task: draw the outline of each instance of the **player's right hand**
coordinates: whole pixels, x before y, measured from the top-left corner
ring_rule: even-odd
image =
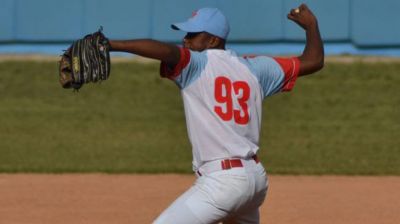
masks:
[[[306,4],[301,4],[298,8],[294,9],[291,9],[290,13],[287,16],[288,19],[293,21],[303,28],[303,29],[307,30],[310,28],[317,26],[317,20],[313,13],[312,12],[307,6]]]

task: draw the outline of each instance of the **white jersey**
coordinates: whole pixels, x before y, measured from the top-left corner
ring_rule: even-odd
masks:
[[[181,59],[179,63],[173,70],[169,70],[163,62],[161,66],[161,75],[174,81],[180,87],[184,104],[187,127],[190,141],[192,145],[193,161],[193,167],[196,171],[201,165],[209,161],[228,158],[250,158],[257,153],[259,146],[259,137],[261,125],[262,107],[262,100],[266,97],[282,91],[287,91],[292,89],[298,74],[300,64],[298,58],[290,58],[286,59],[263,56],[253,57],[240,57],[230,50],[223,50],[211,49],[200,52],[191,51],[185,48],[181,48]]]

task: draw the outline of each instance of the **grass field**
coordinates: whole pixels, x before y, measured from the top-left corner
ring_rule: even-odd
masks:
[[[122,63],[113,64],[112,73],[109,80],[98,85],[86,85],[78,93],[62,89],[58,83],[57,62],[0,62],[0,172],[95,172],[130,173],[191,172],[191,149],[187,137],[182,104],[178,88],[171,81],[158,78],[158,64]],[[260,155],[269,173],[280,174],[349,174],[400,175],[400,63],[358,63],[350,64],[328,63],[324,69],[316,75],[299,79],[293,92],[276,95],[265,101]]]

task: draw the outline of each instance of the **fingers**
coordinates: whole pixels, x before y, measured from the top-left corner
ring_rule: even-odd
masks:
[[[296,21],[296,19],[293,15],[289,14],[288,13],[287,17],[289,20]]]
[[[299,16],[301,12],[301,9],[299,8],[295,8],[297,9],[291,9],[290,13],[287,15],[288,19],[289,19],[293,21],[297,21]]]
[[[298,16],[296,15],[300,14],[301,10],[300,12],[300,8],[294,8],[296,9],[291,9],[290,14],[293,16]]]
[[[292,9],[291,9],[289,14],[293,16],[295,16],[301,14],[302,12],[309,11],[309,9],[307,5],[305,4],[301,4],[298,8]]]
[[[305,4],[301,4],[298,8],[292,9],[290,11],[288,15],[287,14],[288,19],[295,21],[299,21],[298,20],[301,15],[311,13],[307,5]]]

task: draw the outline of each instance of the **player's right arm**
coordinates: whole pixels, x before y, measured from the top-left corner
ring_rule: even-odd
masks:
[[[167,64],[169,68],[174,68],[178,64],[180,60],[180,51],[179,47],[175,46],[175,45],[149,39],[139,39],[135,40],[110,40],[110,51],[117,51],[126,52],[138,55],[145,57],[159,60]]]
[[[298,57],[300,64],[299,76],[311,74],[321,69],[324,65],[324,51],[322,39],[319,32],[318,23],[316,18],[309,8],[303,3],[298,9],[292,9],[288,15],[288,19],[294,21],[306,31],[306,45],[302,55]]]

